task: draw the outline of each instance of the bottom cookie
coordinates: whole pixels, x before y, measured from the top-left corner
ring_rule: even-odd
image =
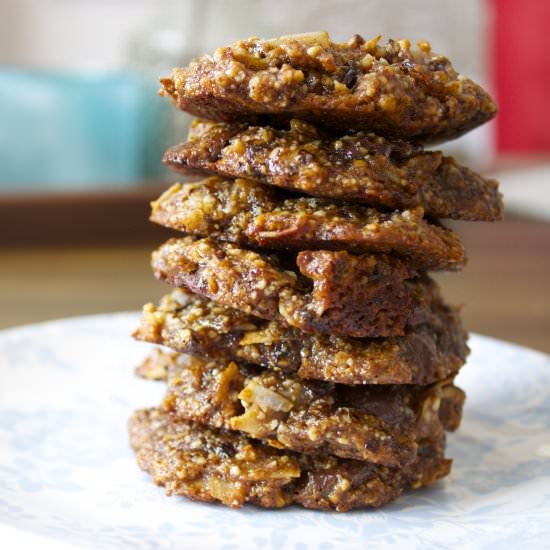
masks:
[[[237,508],[248,502],[266,508],[279,508],[296,503],[311,509],[346,511],[354,508],[379,507],[395,499],[407,488],[417,488],[431,483],[449,474],[452,461],[443,457],[444,439],[421,443],[416,460],[402,469],[386,467],[368,462],[337,458],[329,455],[305,455],[277,450],[241,435],[220,430],[215,430],[177,419],[157,409],[137,410],[129,421],[130,442],[136,453],[139,466],[151,475],[155,483],[165,487],[168,495],[181,495],[196,500],[207,502],[219,501],[225,505]]]

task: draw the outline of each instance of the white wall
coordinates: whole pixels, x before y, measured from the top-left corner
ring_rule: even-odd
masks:
[[[118,68],[127,64],[129,44],[140,35],[159,28],[178,30],[188,35],[192,32],[201,43],[199,49],[209,49],[241,37],[271,33],[286,34],[308,30],[328,30],[337,40],[345,40],[357,32],[366,37],[378,34],[396,37],[408,37],[413,40],[429,39],[436,49],[446,53],[459,69],[478,79],[484,79],[485,35],[486,18],[482,0],[330,0],[60,0],[0,0],[0,62],[58,69]],[[188,18],[196,19],[202,11],[203,20],[194,25]]]
[[[126,50],[129,38],[142,27],[155,11],[155,2],[146,0],[0,0],[0,62],[33,67],[60,70],[116,69],[127,64]]]

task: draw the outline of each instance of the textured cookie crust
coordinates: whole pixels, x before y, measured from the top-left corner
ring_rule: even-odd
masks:
[[[305,334],[278,321],[266,321],[216,304],[208,300],[179,291],[175,291],[163,298],[159,306],[148,304],[144,307],[140,325],[133,335],[139,340],[164,345],[177,351],[224,360],[230,358],[240,362],[278,368],[295,373],[304,378],[347,384],[428,384],[446,379],[456,373],[464,363],[469,351],[466,343],[467,335],[461,325],[458,313],[441,302],[439,298],[434,299],[430,316],[426,323],[407,329],[405,336],[388,338],[347,338],[317,334]]]
[[[496,181],[486,179],[438,151],[427,152],[403,142],[392,142],[373,134],[361,132],[338,136],[330,135],[303,121],[292,120],[288,130],[269,127],[248,127],[242,124],[225,124],[196,120],[191,128],[188,141],[171,148],[165,153],[164,162],[173,169],[184,173],[202,170],[228,177],[240,177],[314,196],[349,200],[374,206],[401,210],[422,207],[431,218],[450,218],[467,220],[494,221],[502,218],[502,200]]]
[[[357,337],[376,337],[402,335],[407,325],[414,325],[425,321],[434,292],[435,283],[426,277],[417,279],[415,270],[398,258],[382,255],[352,255],[344,251],[302,251],[295,257],[262,254],[208,238],[185,237],[170,240],[153,253],[152,266],[156,277],[174,287],[182,287],[223,305],[269,320],[280,319],[308,333],[314,332]]]
[[[254,38],[217,49],[212,56],[204,55],[193,60],[188,67],[174,69],[169,77],[161,79],[162,92],[172,97],[178,107],[198,116],[217,121],[246,121],[253,124],[264,123],[283,124],[293,117],[335,128],[374,131],[385,136],[423,142],[438,142],[457,137],[491,119],[496,114],[496,104],[479,85],[457,73],[447,58],[433,53],[428,42],[419,43],[418,49],[412,49],[408,40],[380,42],[380,36],[368,41],[356,34],[348,43],[333,43],[327,33],[321,32],[269,40]]]
[[[275,447],[310,454],[322,453],[393,466],[403,466],[416,458],[418,441],[440,439],[446,430],[455,430],[460,423],[464,394],[449,381],[427,386],[401,385],[356,387],[304,380],[295,375],[281,371],[241,365],[231,361],[207,360],[183,354],[156,352],[145,361],[148,366],[168,364],[167,389],[162,408],[184,420],[196,422],[214,428],[240,431]]]
[[[175,184],[152,203],[151,220],[161,225],[200,237],[209,237],[245,247],[288,250],[345,250],[355,253],[392,253],[405,257],[408,263],[420,270],[431,269],[460,269],[465,263],[464,249],[457,235],[448,229],[426,221],[420,208],[405,211],[381,212],[367,207],[321,199],[296,197],[267,186],[243,179],[227,180],[217,177],[211,177],[200,182]]]
[[[130,443],[136,452],[138,465],[152,476],[154,483],[165,487],[168,495],[181,495],[196,500],[207,502],[217,501],[235,508],[250,503],[267,508],[280,508],[295,503],[314,509],[345,511],[355,508],[382,506],[399,496],[405,489],[422,487],[448,475],[452,461],[443,457],[444,441],[426,442],[420,447],[417,459],[403,469],[392,468],[367,462],[342,459],[327,455],[302,455],[280,451],[238,434],[208,428],[176,419],[156,409],[135,411],[129,422]]]

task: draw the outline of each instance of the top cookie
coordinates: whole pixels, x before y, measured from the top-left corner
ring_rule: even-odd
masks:
[[[188,67],[174,69],[170,77],[161,79],[164,94],[170,95],[181,109],[196,115],[218,121],[245,121],[256,124],[286,124],[292,117],[339,129],[370,130],[387,137],[404,139],[424,143],[440,142],[457,137],[491,119],[496,113],[496,105],[486,91],[473,81],[458,74],[446,57],[433,53],[428,42],[420,42],[417,49],[412,49],[409,40],[389,40],[384,44],[379,44],[380,36],[368,41],[356,34],[348,43],[333,43],[326,31],[264,40],[253,38],[217,49],[213,56],[204,55],[193,60]]]

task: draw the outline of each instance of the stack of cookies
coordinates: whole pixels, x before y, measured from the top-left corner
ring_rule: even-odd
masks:
[[[429,484],[449,474],[452,460],[445,457],[445,433],[459,427],[465,394],[452,382],[469,352],[457,310],[445,304],[428,271],[461,269],[465,263],[464,249],[457,235],[438,222],[442,218],[492,221],[501,218],[502,204],[496,181],[487,180],[442,153],[424,150],[424,145],[456,137],[492,118],[497,109],[485,90],[457,73],[446,58],[432,53],[426,42],[413,49],[408,41],[366,41],[356,34],[348,43],[334,44],[324,32],[269,40],[251,39],[221,48],[162,79],[163,91],[178,107],[197,116],[186,142],[168,150],[163,161],[177,172],[206,174],[202,180],[174,185],[152,204],[152,221],[181,232],[153,253],[152,266],[156,277],[174,288],[158,305],[146,304],[136,338],[164,346],[153,352],[137,370],[142,377],[167,381],[167,392],[159,408],[136,411],[130,421],[130,438],[140,466],[171,494],[238,507],[247,502],[270,508],[297,503],[309,508],[338,510],[385,505],[405,490]]]

